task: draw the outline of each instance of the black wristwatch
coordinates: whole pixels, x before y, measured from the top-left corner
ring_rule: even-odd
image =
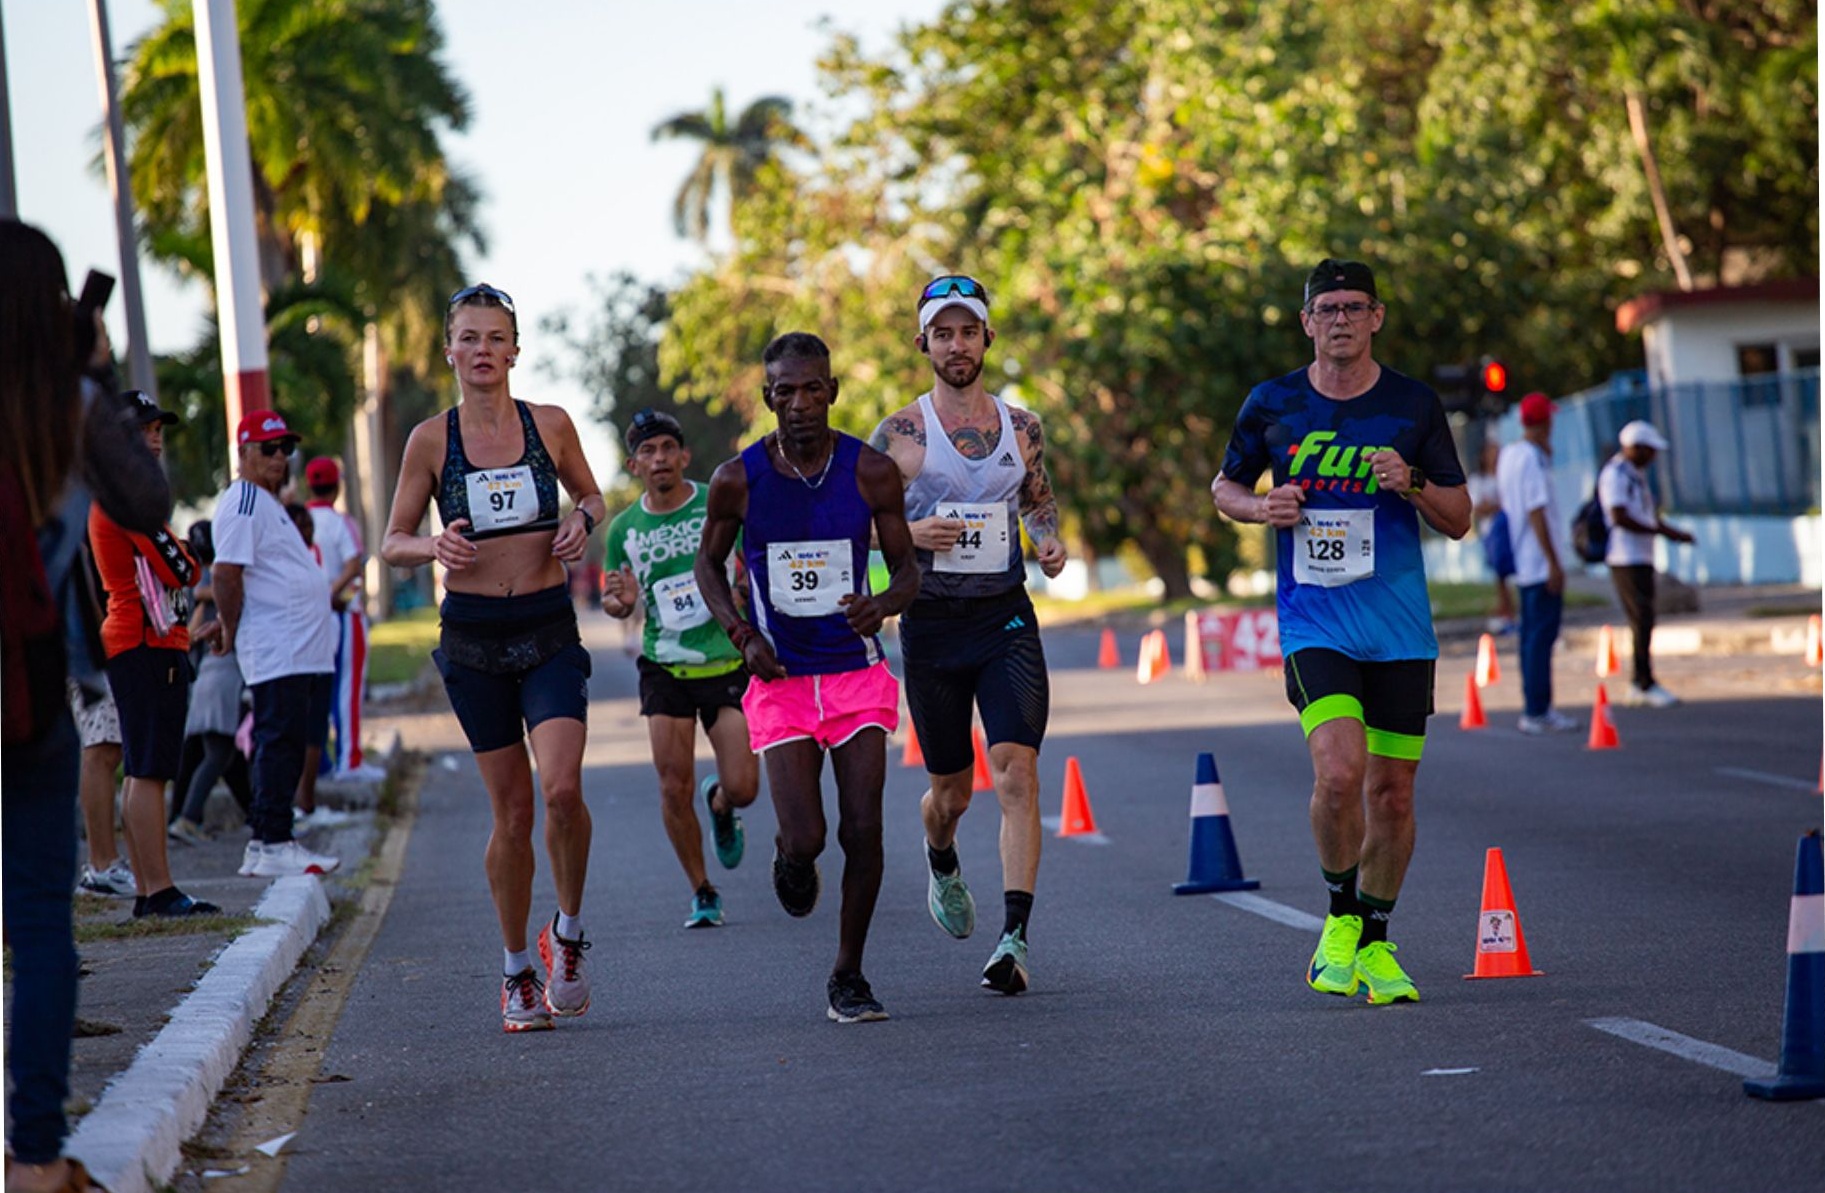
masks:
[[[1409,494],[1418,492],[1424,489],[1427,483],[1427,478],[1424,472],[1417,466],[1410,466],[1410,485],[1404,492]]]
[[[594,518],[582,507],[578,505],[577,510],[585,519],[586,532],[586,537],[592,534],[596,523]]]

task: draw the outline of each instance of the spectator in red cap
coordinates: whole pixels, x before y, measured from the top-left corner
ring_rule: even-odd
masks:
[[[293,838],[292,807],[313,725],[327,713],[336,643],[328,586],[321,570],[278,497],[299,439],[277,412],[267,410],[247,413],[238,427],[239,477],[219,499],[213,517],[216,562],[214,570],[215,597],[222,629],[214,649],[219,653],[235,650],[253,700],[254,732],[252,834],[240,872],[243,876],[274,877],[334,871],[340,859],[307,851]]]
[[[1551,482],[1552,430],[1555,406],[1543,392],[1526,394],[1519,407],[1523,438],[1502,448],[1497,465],[1497,485],[1512,547],[1515,586],[1520,599],[1519,653],[1525,706],[1517,727],[1524,733],[1534,735],[1575,730],[1580,722],[1553,708],[1552,652],[1560,631],[1564,602],[1563,545],[1556,530],[1562,525]]]
[[[323,456],[312,459],[305,468],[305,480],[310,492],[308,507],[315,529],[315,540],[330,587],[338,634],[334,683],[323,747],[323,763],[316,773],[329,773],[340,779],[377,779],[381,776],[363,763],[360,745],[360,713],[366,666],[367,628],[362,599],[362,575],[366,560],[364,546],[356,520],[335,507],[341,492],[342,471],[336,458]],[[317,821],[332,822],[333,812],[315,809],[314,791],[307,800],[301,789],[298,808]],[[308,767],[304,783],[313,787],[313,773]]]

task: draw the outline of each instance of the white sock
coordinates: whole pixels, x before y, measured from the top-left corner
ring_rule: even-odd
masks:
[[[567,940],[575,941],[582,938],[582,930],[580,917],[568,915],[559,909],[556,930],[557,934]]]
[[[504,976],[513,977],[531,967],[532,963],[529,952],[525,950],[514,951],[504,949]]]

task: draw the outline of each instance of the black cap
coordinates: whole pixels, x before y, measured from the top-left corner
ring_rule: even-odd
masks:
[[[1374,275],[1368,266],[1360,262],[1327,258],[1319,263],[1308,277],[1305,287],[1305,302],[1309,303],[1323,293],[1339,290],[1350,290],[1364,292],[1372,298],[1377,297]]]
[[[152,397],[143,391],[129,390],[120,394],[119,399],[131,414],[139,426],[143,426],[155,422],[165,426],[177,425],[180,420],[176,414],[162,409]]]
[[[668,435],[674,438],[682,448],[685,444],[684,430],[678,420],[670,414],[650,408],[645,408],[634,414],[628,427],[625,438],[627,452],[631,455],[647,440],[663,435]]]

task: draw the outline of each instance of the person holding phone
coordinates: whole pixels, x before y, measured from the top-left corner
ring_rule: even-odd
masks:
[[[505,1032],[550,1029],[553,1016],[582,1015],[590,1005],[590,988],[582,957],[589,945],[580,920],[592,829],[581,783],[591,662],[580,640],[565,567],[578,564],[606,507],[569,415],[561,408],[514,399],[508,379],[521,351],[512,297],[485,283],[457,290],[448,304],[445,329],[446,361],[454,367],[461,398],[456,406],[417,425],[409,436],[382,549],[387,564],[408,569],[435,562],[446,570],[440,646],[433,656],[490,796],[494,822],[484,860],[503,940],[502,1022]],[[538,949],[547,977],[541,980],[526,950],[534,871],[532,758],[536,760],[546,813],[545,839],[558,897],[557,912],[538,934]],[[443,527],[436,535],[418,533],[433,499]],[[575,508],[560,517],[560,487],[569,493]]]

